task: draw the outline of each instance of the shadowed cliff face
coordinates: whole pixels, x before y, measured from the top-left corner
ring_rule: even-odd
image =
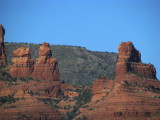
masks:
[[[6,56],[5,52],[4,39],[5,31],[2,25],[0,23],[0,66],[6,65]]]
[[[119,50],[118,57],[118,61],[116,65],[116,76],[124,75],[128,73],[129,72],[133,72],[141,75],[146,77],[156,79],[156,70],[153,65],[149,64],[145,64],[141,63],[141,55],[139,51],[135,49],[133,44],[131,43],[133,42],[123,42],[119,45],[118,52]]]

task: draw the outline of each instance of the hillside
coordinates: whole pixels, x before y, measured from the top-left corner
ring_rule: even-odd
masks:
[[[116,53],[104,52],[100,52],[90,51],[83,47],[72,46],[58,45],[50,45],[50,47],[52,51],[52,56],[58,60],[58,64],[60,72],[61,77],[61,81],[75,85],[87,85],[91,84],[94,80],[98,79],[99,77],[103,75],[107,75],[113,77],[114,77],[115,64],[116,64],[117,59],[117,55]],[[13,56],[12,54],[14,50],[18,48],[23,46],[28,47],[31,49],[31,57],[35,60],[38,56],[38,49],[40,45],[38,44],[18,43],[5,43],[5,46],[7,58],[7,63],[10,64],[11,64],[11,60]]]
[[[46,73],[50,73],[53,71],[46,68],[55,68],[53,67],[49,67],[56,64],[48,64],[51,62],[56,62],[54,58],[52,58],[51,53],[50,47],[48,43],[43,43],[39,48],[39,52],[40,54],[38,58],[39,62],[34,65],[34,70],[31,75],[31,77],[29,73],[28,77],[19,77],[13,78],[12,76],[16,75],[25,76],[24,72],[27,73],[26,69],[30,69],[28,61],[26,66],[24,60],[31,61],[29,48],[22,47],[14,50],[14,57],[12,67],[4,66],[0,66],[0,83],[1,87],[0,92],[0,119],[7,120],[54,120],[121,120],[159,120],[160,114],[160,82],[156,78],[156,71],[153,65],[149,64],[145,64],[141,62],[141,55],[139,51],[135,49],[133,44],[130,42],[122,42],[118,48],[118,58],[115,69],[115,78],[111,78],[107,76],[102,76],[98,79],[94,81],[92,87],[86,86],[75,86],[61,82],[60,83],[60,79],[49,79],[52,74],[43,74]],[[88,51],[92,56],[95,56],[100,53]],[[11,69],[13,69],[19,74],[12,74]],[[79,51],[83,48],[71,47]],[[35,72],[37,76],[41,76],[38,80],[33,73]],[[45,63],[43,63],[43,58],[47,59]],[[102,56],[98,55],[98,58],[102,58]],[[55,78],[58,76],[53,73]],[[71,52],[72,51],[76,52],[72,48]],[[57,71],[56,74],[60,74]],[[76,55],[81,52],[77,52],[77,54]],[[35,69],[38,67],[40,69]],[[10,69],[8,73],[8,68]]]

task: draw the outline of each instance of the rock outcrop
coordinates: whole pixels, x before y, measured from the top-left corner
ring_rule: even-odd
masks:
[[[156,79],[156,71],[153,65],[149,64],[143,64],[141,61],[141,55],[139,51],[135,49],[133,43],[129,41],[130,42],[122,42],[119,47],[118,50],[119,51],[118,56],[118,61],[116,67],[116,76],[119,76],[124,75],[130,72],[133,73],[134,73],[144,76],[144,77]]]
[[[86,104],[89,107],[80,109],[80,114],[73,119],[75,120],[79,118],[79,117],[82,118],[84,114],[89,120],[91,119],[96,120],[125,120],[123,119],[132,120],[149,120],[151,119],[158,120],[160,115],[160,81],[151,78],[156,78],[156,72],[154,66],[149,64],[143,64],[141,61],[141,57],[140,52],[136,50],[131,42],[125,42],[120,45],[118,50],[119,50],[117,66],[116,67],[116,76],[115,80],[110,80],[105,77],[102,77],[94,82],[92,86],[92,94],[93,94],[91,102]],[[147,79],[141,76],[142,75],[148,77]]]
[[[6,58],[5,49],[4,40],[5,30],[1,24],[0,25],[0,66],[6,65]]]
[[[10,73],[12,77],[18,78],[25,77],[29,77],[30,75],[33,71],[33,66],[34,62],[31,58],[30,52],[30,48],[23,47],[19,47],[21,48],[16,49],[13,53],[12,64],[10,69],[9,72]]]
[[[56,59],[51,57],[52,55],[51,50],[48,43],[44,43],[40,46],[39,51],[39,58],[37,58],[36,63],[34,66],[34,70],[32,74],[31,75],[32,78],[44,81],[60,81],[59,69],[58,68],[58,63]]]
[[[110,80],[106,78],[102,78],[97,80],[93,83],[92,88],[92,93],[93,97],[92,95],[92,101],[96,101],[101,99],[106,96],[107,96],[108,93],[112,90],[113,86],[114,80]]]

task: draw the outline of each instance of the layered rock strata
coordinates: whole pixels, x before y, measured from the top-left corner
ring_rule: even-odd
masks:
[[[39,58],[37,58],[36,63],[34,66],[34,70],[32,74],[31,75],[32,78],[37,79],[43,81],[60,81],[60,78],[58,66],[58,61],[54,58],[50,57],[52,56],[51,50],[48,43],[44,43],[40,46],[39,51]]]
[[[6,58],[5,49],[4,40],[5,30],[1,24],[0,25],[0,66],[6,65]]]
[[[151,78],[156,79],[156,71],[153,65],[149,64],[143,64],[141,61],[141,55],[139,51],[135,49],[134,45],[130,41],[128,42],[122,42],[119,47],[118,50],[119,51],[118,56],[118,61],[116,65],[116,76],[124,75],[130,72],[132,72],[138,74],[139,74],[148,78]]]
[[[18,78],[25,77],[29,77],[30,75],[33,71],[33,66],[34,62],[31,58],[30,52],[30,48],[25,47],[21,47],[17,49],[13,52],[13,53],[12,64],[10,69],[9,72],[10,73],[12,77]]]
[[[149,79],[152,78],[156,78],[156,72],[154,66],[149,64],[143,64],[141,61],[141,57],[140,52],[136,50],[131,42],[125,42],[120,45],[118,50],[119,50],[117,66],[116,67],[116,76],[115,80],[110,80],[105,77],[102,77],[94,82],[92,86],[92,102],[85,104],[89,107],[85,108],[85,107],[80,109],[80,114],[73,119],[75,120],[84,115],[90,120],[92,119],[95,120],[125,120],[123,119],[132,120],[149,120],[151,119],[158,120],[160,115],[160,99],[158,99],[160,95],[160,83],[158,80],[154,79]],[[147,79],[141,76],[139,75],[143,75],[147,77],[149,77]],[[138,74],[128,74],[129,72],[136,73]]]

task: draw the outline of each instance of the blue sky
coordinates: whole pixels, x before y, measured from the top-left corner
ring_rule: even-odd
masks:
[[[141,52],[142,56],[142,61],[145,63],[150,63],[154,64],[157,70],[157,77],[160,78],[160,55],[159,51],[160,43],[160,0],[0,0],[0,24],[2,24],[6,30],[5,41],[10,42],[19,42],[38,43],[47,42],[51,44],[80,46],[85,47],[90,50],[96,51],[100,51],[117,52],[118,45],[122,42],[128,41],[132,41],[137,49]]]

